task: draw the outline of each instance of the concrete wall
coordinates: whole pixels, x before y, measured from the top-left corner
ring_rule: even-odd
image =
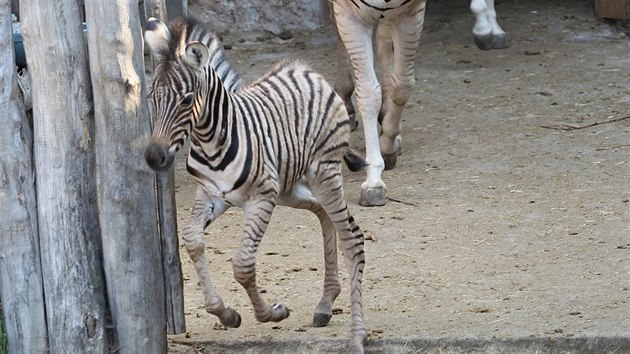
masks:
[[[207,23],[218,33],[270,33],[277,35],[284,31],[305,30],[314,30],[330,22],[326,0],[189,0],[189,13]]]

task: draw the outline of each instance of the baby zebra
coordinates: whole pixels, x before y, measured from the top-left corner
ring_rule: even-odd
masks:
[[[323,295],[315,310],[314,326],[326,326],[331,318],[333,302],[341,291],[337,275],[337,250],[336,237],[338,233],[350,279],[351,301],[351,351],[361,353],[367,337],[362,310],[362,275],[364,268],[364,237],[349,211],[343,196],[341,166],[342,157],[353,172],[365,167],[365,161],[349,148],[350,121],[343,102],[324,78],[299,62],[285,62],[278,65],[262,78],[246,87],[240,88],[240,78],[225,59],[219,41],[208,29],[191,19],[175,19],[169,27],[153,18],[148,21],[145,39],[152,51],[155,62],[155,71],[150,95],[154,109],[152,138],[145,152],[145,158],[149,166],[156,171],[166,171],[171,165],[175,155],[189,136],[192,141],[186,167],[198,185],[190,224],[183,229],[183,242],[194,263],[204,294],[206,310],[218,317],[224,326],[239,327],[242,318],[236,311],[226,306],[214,288],[207,268],[203,229],[233,205],[244,209],[243,236],[238,250],[233,258],[234,277],[245,289],[254,307],[256,319],[261,322],[280,321],[289,316],[289,310],[282,304],[268,305],[262,298],[256,284],[256,252],[276,204],[309,210],[319,218],[324,239],[325,273]]]

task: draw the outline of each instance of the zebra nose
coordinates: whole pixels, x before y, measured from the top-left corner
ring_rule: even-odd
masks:
[[[144,155],[145,155],[145,159],[150,168],[156,171],[166,171],[170,166],[173,160],[173,156],[169,156],[168,152],[165,146],[161,144],[155,143],[151,143],[146,149]]]

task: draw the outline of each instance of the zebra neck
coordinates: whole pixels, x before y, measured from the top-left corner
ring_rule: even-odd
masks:
[[[203,113],[194,128],[191,139],[192,145],[197,147],[204,151],[209,161],[218,159],[222,160],[225,155],[229,155],[234,148],[233,145],[238,144],[233,135],[236,131],[236,116],[234,108],[234,94],[225,87],[215,70],[210,67],[208,69],[208,78],[204,89],[207,93],[203,109]]]

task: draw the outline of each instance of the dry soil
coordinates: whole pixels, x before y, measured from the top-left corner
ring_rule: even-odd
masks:
[[[465,1],[430,1],[417,61],[415,89],[403,113],[403,150],[395,170],[384,172],[388,201],[384,207],[364,208],[356,203],[365,173],[345,173],[346,196],[351,209],[368,239],[366,246],[367,261],[364,277],[364,308],[370,341],[380,343],[379,350],[387,352],[387,340],[437,339],[485,339],[491,342],[527,338],[565,339],[569,338],[630,337],[630,118],[630,43],[626,28],[595,18],[591,1],[504,0],[496,3],[499,21],[510,37],[510,48],[498,51],[482,51],[475,48],[470,30],[474,22]],[[318,220],[307,212],[278,207],[258,253],[258,282],[268,302],[284,302],[292,311],[289,318],[279,323],[257,323],[245,292],[232,277],[231,259],[241,238],[241,210],[230,210],[206,230],[207,253],[214,282],[225,302],[240,311],[244,321],[239,329],[225,329],[203,309],[202,295],[191,262],[182,247],[187,333],[169,337],[170,352],[280,352],[317,350],[317,343],[329,343],[328,351],[344,351],[349,328],[347,277],[342,276],[344,289],[335,305],[335,313],[328,328],[311,328],[310,321],[321,292],[323,273],[322,246]],[[240,40],[225,38],[231,46],[226,55],[250,82],[284,58],[301,58],[332,81],[335,69],[335,36],[330,27],[311,33],[294,33],[291,39]],[[185,172],[185,153],[176,160],[179,229],[188,219],[196,187]],[[352,136],[352,146],[363,151],[362,123]],[[282,342],[312,343],[300,349],[283,350]],[[423,350],[412,344],[397,349],[400,353]]]

